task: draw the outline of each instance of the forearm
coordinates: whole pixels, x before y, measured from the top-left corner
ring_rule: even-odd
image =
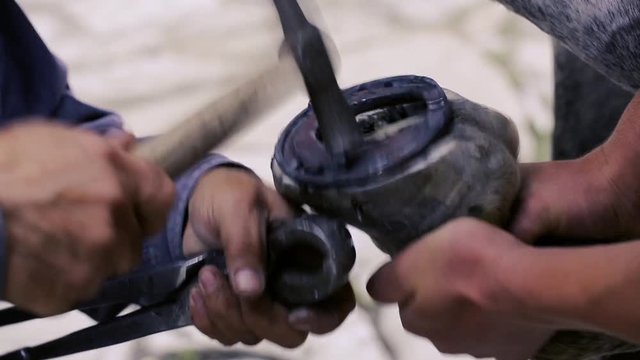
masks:
[[[590,330],[609,333],[636,342],[640,342],[640,311],[638,307],[640,300],[640,240],[626,243],[578,248],[552,248],[546,249],[526,248],[506,262],[500,270],[503,281],[516,310],[526,315],[548,323],[560,329]]]
[[[631,89],[640,89],[640,45],[637,40],[640,36],[640,2],[632,0],[613,0],[609,1],[593,0],[497,0],[501,3],[529,20],[544,31],[560,41],[565,46],[592,66],[620,84]]]
[[[533,239],[540,235],[550,235],[578,239],[582,238],[606,240],[640,238],[640,224],[637,220],[640,216],[640,149],[636,144],[640,134],[640,95],[636,95],[630,103],[614,131],[606,142],[581,159],[561,162],[553,162],[534,165],[524,168],[523,196],[527,201],[518,214],[518,219],[522,224],[537,218],[543,219],[540,223],[532,225],[542,230]],[[526,232],[516,227],[515,232],[519,237],[528,239]]]
[[[640,183],[640,148],[637,147],[637,141],[640,137],[640,92],[638,92],[631,101],[627,107],[614,131],[608,140],[601,146],[604,150],[608,161],[616,168],[620,171],[635,172],[628,178],[633,178],[634,182]]]
[[[598,170],[609,189],[608,193],[612,196],[611,203],[611,214],[616,221],[613,233],[619,234],[626,239],[640,237],[640,226],[637,220],[640,215],[640,149],[637,145],[637,141],[640,137],[640,92],[639,92],[631,101],[610,138],[592,153],[586,156],[599,157],[601,165]]]

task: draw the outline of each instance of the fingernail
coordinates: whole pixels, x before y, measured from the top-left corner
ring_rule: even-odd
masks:
[[[310,331],[312,326],[313,312],[306,308],[300,308],[293,311],[289,313],[288,318],[289,323],[296,329],[302,331]]]
[[[200,285],[204,293],[209,295],[215,292],[219,286],[219,280],[209,271],[204,270],[200,275]]]
[[[257,272],[251,269],[241,269],[235,273],[234,280],[235,290],[240,293],[251,295],[258,294],[263,291],[263,283],[262,276]]]

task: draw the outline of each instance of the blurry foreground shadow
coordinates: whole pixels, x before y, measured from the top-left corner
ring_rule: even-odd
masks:
[[[283,360],[283,359],[260,354],[250,352],[240,351],[209,350],[202,350],[200,351],[186,351],[162,355],[158,357],[158,360]]]

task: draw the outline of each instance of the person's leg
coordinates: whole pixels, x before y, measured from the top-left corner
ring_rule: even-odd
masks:
[[[553,136],[553,158],[559,160],[576,158],[585,154],[605,141],[616,125],[622,113],[634,94],[614,83],[558,43],[554,43],[555,59],[555,128]]]

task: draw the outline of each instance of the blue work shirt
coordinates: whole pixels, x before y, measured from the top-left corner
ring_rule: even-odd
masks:
[[[49,50],[14,0],[0,0],[0,127],[23,120],[28,117],[38,116],[71,125],[84,127],[103,134],[109,131],[122,131],[122,119],[116,114],[85,104],[74,97],[68,85],[66,69]],[[215,167],[224,164],[232,164],[226,158],[216,155],[212,155],[190,170],[176,182],[177,196],[165,227],[162,232],[145,242],[143,257],[143,266],[152,266],[182,257],[182,237],[189,198],[200,176]],[[4,293],[6,278],[6,250],[3,223],[0,215],[0,298]]]

